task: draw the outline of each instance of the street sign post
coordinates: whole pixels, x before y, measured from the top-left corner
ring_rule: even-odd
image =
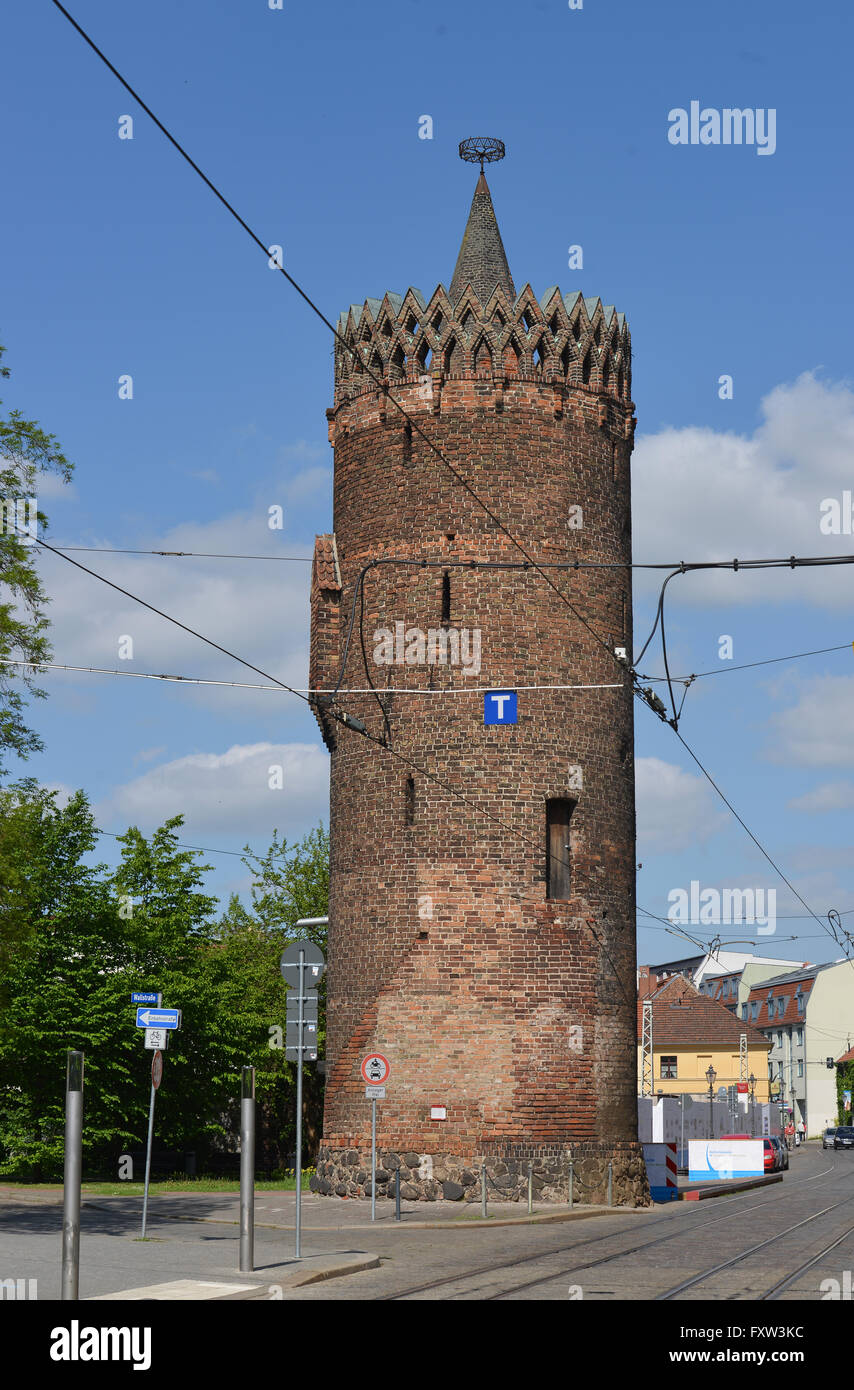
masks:
[[[148,1028],[152,1027],[173,1030],[180,1029],[182,1016],[181,1010],[156,1007],[137,1007],[136,1026],[140,1028]]]
[[[295,1060],[314,1061],[317,1057],[317,1023],[308,1024],[304,1020],[301,1028],[298,1021],[294,1022],[288,1021],[286,1025],[286,1054]]]
[[[241,1272],[252,1272],[254,1268],[254,1169],[255,1147],[255,1068],[249,1065],[242,1067],[241,1084],[241,1116],[239,1268]]]
[[[374,1053],[365,1057],[361,1064],[361,1075],[366,1084],[375,1085],[381,1085],[387,1080],[390,1070],[390,1066],[386,1058],[382,1054]]]
[[[360,1069],[362,1077],[366,1084],[366,1098],[371,1099],[371,1123],[372,1145],[371,1170],[371,1220],[376,1221],[376,1113],[377,1099],[384,1099],[386,1094],[384,1083],[390,1074],[390,1064],[383,1054],[373,1053],[363,1058]]]
[[[77,1300],[79,1288],[79,1259],[82,1152],[83,1087],[84,1057],[83,1051],[69,1050],[67,1054],[65,1151],[64,1156],[62,1248],[61,1285],[61,1300]]]
[[[321,949],[310,940],[306,939],[291,944],[283,951],[280,961],[281,974],[288,985],[294,986],[299,984],[300,954],[303,954],[303,984],[312,988],[319,982],[326,970],[325,958]]]
[[[293,991],[287,1001],[286,1038],[286,1057],[297,1062],[295,1175],[296,1179],[295,1224],[295,1258],[301,1258],[302,1115],[303,1062],[317,1059],[317,995],[313,988],[323,976],[327,966],[322,950],[307,938],[290,944],[283,952],[280,961],[280,971],[285,981]]]
[[[316,991],[306,990],[302,997],[303,1007],[303,1023],[318,1023],[318,997]],[[299,1016],[299,1006],[300,998],[295,990],[288,993],[286,1004],[286,1014],[288,1022],[298,1022]]]
[[[160,1083],[159,1077],[155,1083],[155,1067],[156,1059],[162,1055],[157,1051],[152,1061],[149,1119],[144,1186],[144,1194],[142,1216],[142,1228],[141,1233],[142,1239],[146,1239],[147,1210],[149,1190],[151,1153],[152,1146],[154,1113],[156,1091]],[[162,1076],[162,1057],[159,1068]]]
[[[142,1238],[146,1239],[147,1213],[155,1101],[156,1093],[161,1083],[163,1067],[162,1052],[167,1046],[169,1032],[181,1028],[182,1010],[161,1007],[162,995],[156,992],[133,992],[130,1001],[138,1005],[136,1012],[136,1026],[145,1030],[145,1048],[154,1051],[151,1070],[151,1085],[141,1233]]]

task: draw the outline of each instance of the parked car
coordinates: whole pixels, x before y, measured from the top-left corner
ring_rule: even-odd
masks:
[[[846,1125],[837,1128],[834,1137],[833,1143],[834,1149],[854,1149],[854,1126]]]
[[[822,1149],[834,1148],[834,1138],[837,1132],[835,1127],[829,1127],[824,1130],[822,1138]]]
[[[777,1151],[779,1159],[779,1168],[782,1170],[788,1170],[789,1166],[789,1152],[787,1147],[779,1136],[772,1136],[770,1141]]]

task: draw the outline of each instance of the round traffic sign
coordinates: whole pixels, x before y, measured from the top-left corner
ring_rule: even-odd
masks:
[[[304,968],[303,980],[305,985],[311,987],[317,984],[325,972],[326,964],[322,950],[310,940],[306,939],[290,944],[283,952],[280,961],[280,971],[286,982],[292,986],[299,984],[299,955],[303,952]]]
[[[390,1072],[390,1064],[382,1054],[374,1053],[365,1057],[361,1064],[361,1074],[365,1082],[370,1085],[381,1085],[387,1080]]]
[[[152,1080],[152,1085],[156,1091],[161,1083],[163,1072],[163,1059],[161,1050],[156,1050],[153,1055],[151,1072]]]

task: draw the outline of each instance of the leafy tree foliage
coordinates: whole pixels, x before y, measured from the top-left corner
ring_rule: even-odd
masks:
[[[277,956],[285,945],[302,938],[309,938],[327,954],[327,927],[321,924],[297,929],[296,924],[300,919],[325,917],[328,913],[329,869],[329,833],[321,823],[299,843],[290,845],[274,831],[271,845],[264,855],[258,856],[247,847],[244,861],[253,873],[252,900],[255,916],[268,937],[275,934]],[[308,1063],[304,1068],[304,1134],[309,1153],[318,1147],[322,1132],[324,1087],[322,1078],[316,1066]],[[326,1030],[326,975],[318,987],[318,1042],[321,1055],[325,1052]]]
[[[80,791],[65,804],[30,781],[0,794],[0,901],[6,946],[5,1001],[0,1020],[0,1173],[50,1180],[61,1176],[63,1154],[65,1055],[69,1047],[85,1051],[84,1160],[88,1170],[116,1177],[121,1154],[142,1149],[147,1131],[150,1053],[145,1052],[129,998],[132,990],[159,990],[166,1005],[183,1010],[183,1029],[171,1037],[157,1103],[156,1132],[159,1148],[197,1151],[202,1162],[216,1149],[234,1147],[241,1066],[254,1065],[262,1119],[260,1147],[274,1167],[286,1166],[293,1142],[294,1070],[281,1047],[269,1046],[285,1023],[286,988],[278,967],[287,916],[325,913],[324,835],[320,829],[292,848],[275,837],[269,853],[261,858],[257,894],[265,917],[246,911],[235,897],[217,922],[216,899],[204,891],[207,866],[177,843],[182,817],[172,817],[148,839],[133,827],[121,838],[122,858],[115,872],[89,860],[98,838],[86,797]],[[314,1069],[307,1068],[307,1115],[317,1114],[320,1094]],[[319,874],[319,886],[312,890],[311,872]]]
[[[68,482],[74,469],[62,453],[55,436],[45,433],[35,421],[28,420],[15,408],[6,416],[0,415],[0,774],[10,750],[22,759],[43,748],[42,740],[25,723],[26,694],[43,699],[46,693],[35,684],[35,672],[25,667],[8,666],[2,662],[13,660],[39,663],[50,659],[51,651],[47,637],[46,596],[36,566],[38,548],[21,529],[14,504],[38,497],[39,474],[55,473]],[[1,363],[5,349],[0,346],[0,378],[9,378],[10,370]],[[38,509],[38,525],[41,533],[47,529],[47,517]]]

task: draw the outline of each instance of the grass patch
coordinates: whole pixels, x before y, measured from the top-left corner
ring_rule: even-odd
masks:
[[[239,1180],[200,1176],[196,1178],[178,1175],[173,1177],[151,1178],[149,1186],[150,1193],[165,1192],[185,1193],[238,1194],[240,1190]],[[136,1181],[89,1181],[82,1184],[81,1190],[84,1195],[117,1196],[141,1196],[144,1192],[144,1180]],[[293,1192],[296,1188],[295,1173],[275,1179],[255,1179],[255,1192]],[[0,1179],[0,1186],[19,1190],[23,1192],[33,1190],[57,1190],[62,1184],[15,1182]],[[315,1169],[309,1169],[302,1172],[302,1190],[307,1191]]]

